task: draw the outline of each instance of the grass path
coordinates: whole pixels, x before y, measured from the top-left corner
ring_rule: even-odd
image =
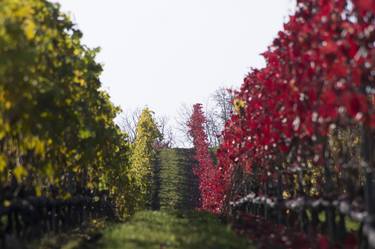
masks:
[[[152,207],[162,211],[144,211],[136,213],[127,223],[114,223],[102,221],[92,222],[82,229],[74,230],[68,233],[64,233],[53,236],[48,235],[37,245],[26,249],[241,249],[254,248],[247,239],[238,237],[231,229],[217,218],[207,213],[192,211],[197,207],[199,194],[197,180],[192,171],[192,165],[194,164],[193,151],[188,149],[167,149],[160,152],[155,163],[155,185],[153,190]]]
[[[84,243],[78,248],[87,249],[182,249],[240,249],[253,248],[246,239],[239,238],[229,227],[221,223],[217,218],[205,213],[192,212],[184,213],[170,213],[159,211],[144,211],[135,214],[129,222],[121,224],[114,225],[104,230],[100,239],[94,243]]]

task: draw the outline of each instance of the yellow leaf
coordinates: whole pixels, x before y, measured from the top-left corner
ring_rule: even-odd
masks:
[[[21,182],[23,177],[27,176],[27,172],[25,168],[21,165],[17,166],[13,171],[13,173],[16,178],[17,182]]]
[[[89,131],[91,130],[83,129],[79,131],[79,138],[84,139],[90,138],[92,135],[93,134]]]
[[[0,125],[0,139],[3,139],[7,134],[10,130],[10,126],[8,122],[1,122]]]
[[[66,200],[71,198],[72,197],[70,193],[66,193],[63,195],[63,199]]]
[[[4,200],[3,205],[3,206],[7,208],[8,207],[10,207],[11,203],[9,200]]]
[[[74,168],[73,166],[72,171],[76,173],[80,172],[79,167],[77,166],[75,167]]]
[[[82,86],[83,86],[87,83],[86,82],[83,78],[83,72],[79,71],[80,70],[75,70],[74,72],[74,76],[73,81],[78,84]]]
[[[14,16],[17,17],[22,17],[20,18],[24,17],[29,16],[33,13],[33,11],[32,7],[26,4],[18,7],[17,6],[17,10],[14,12]]]
[[[79,56],[81,53],[79,49],[74,49],[74,55]]]
[[[35,23],[31,20],[26,20],[24,23],[24,28],[23,28],[27,39],[30,40],[32,40],[35,36],[35,31],[36,27]]]
[[[0,128],[0,139],[3,139],[4,138],[6,134],[5,131]]]
[[[7,109],[7,110],[11,108],[12,107],[12,103],[10,101],[6,101],[5,104],[5,109]]]
[[[36,186],[35,189],[35,193],[37,197],[43,196],[42,195],[42,191],[41,186]]]
[[[4,171],[6,169],[7,163],[6,157],[4,155],[0,155],[0,173]]]
[[[54,169],[51,163],[49,163],[44,169],[45,173],[47,176],[50,182],[53,182],[54,174]]]
[[[290,195],[287,191],[283,191],[283,193],[282,194],[284,199],[288,199],[290,196]]]
[[[44,142],[43,142],[38,139],[36,139],[35,142],[35,153],[38,155],[43,155],[45,151],[45,146]]]
[[[246,103],[245,102],[245,101],[239,99],[235,99],[234,102],[234,108],[237,113],[241,113],[239,112],[244,108]]]

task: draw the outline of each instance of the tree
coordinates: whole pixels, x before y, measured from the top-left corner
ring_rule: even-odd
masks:
[[[232,114],[233,110],[233,104],[234,92],[232,88],[222,88],[222,87],[218,89],[211,95],[211,97],[214,101],[214,106],[216,107],[214,112],[217,120],[220,125],[221,128],[223,128],[225,124],[230,118]]]
[[[219,146],[221,139],[221,132],[224,128],[225,124],[229,119],[232,113],[233,109],[233,90],[222,87],[218,89],[210,96],[205,108],[206,118],[206,131],[208,138],[209,143],[211,147],[217,148]]]
[[[134,142],[131,147],[130,167],[129,171],[130,185],[132,189],[127,197],[127,201],[131,203],[131,207],[129,209],[129,213],[133,213],[138,210],[146,208],[150,204],[151,198],[151,192],[153,173],[152,165],[156,155],[155,147],[160,136],[160,133],[153,117],[153,112],[146,107],[142,112],[138,121],[136,129],[136,136]]]
[[[128,134],[129,140],[129,142],[133,143],[136,137],[136,132],[137,124],[141,115],[142,111],[142,109],[140,108],[135,108],[137,109],[127,111],[123,111],[121,114],[119,123],[122,130],[127,134]]]
[[[204,129],[206,121],[201,104],[195,104],[193,107],[193,111],[190,119],[187,124],[190,135],[192,138],[195,151],[195,158],[198,163],[194,168],[194,172],[197,176],[199,180],[199,185],[201,200],[201,209],[215,213],[220,213],[222,205],[221,199],[223,190],[220,178],[221,174],[219,168],[215,167],[210,154],[207,136]]]
[[[170,148],[175,144],[175,140],[174,133],[171,126],[169,125],[170,119],[169,121],[169,117],[165,116],[157,116],[156,118],[156,122],[160,135],[157,143],[157,147],[162,148]]]
[[[191,137],[189,133],[189,129],[187,125],[190,118],[192,114],[192,108],[188,104],[184,103],[179,107],[177,114],[176,120],[175,120],[177,124],[176,128],[177,132],[177,142],[180,146],[185,147],[191,147],[193,142]]]
[[[5,0],[0,2],[0,160],[0,189],[6,188],[7,191],[0,190],[0,206],[6,201],[11,203],[13,198],[17,198],[20,189],[27,189],[28,195],[58,198],[68,198],[72,196],[90,193],[97,194],[104,190],[120,209],[125,205],[123,201],[124,190],[123,186],[127,184],[127,178],[129,147],[126,136],[113,121],[119,111],[110,101],[107,93],[101,90],[100,75],[103,67],[95,61],[98,49],[89,49],[81,43],[82,34],[69,19],[66,15],[61,13],[58,5],[46,1],[32,0]]]
[[[204,128],[207,135],[208,143],[210,148],[216,148],[219,146],[221,139],[221,132],[224,128],[225,124],[230,117],[232,113],[233,105],[233,90],[221,87],[209,96],[207,103],[204,106],[204,110],[206,121],[204,124]],[[192,114],[193,107],[186,104],[182,104],[179,109],[177,118],[176,118],[178,131],[181,135],[179,142],[182,146],[187,147],[191,146],[193,142],[189,132],[189,128],[187,124]]]
[[[121,128],[128,135],[130,143],[134,143],[136,136],[137,125],[139,120],[142,113],[142,108],[136,108],[136,109],[124,112],[122,112],[119,123]],[[157,142],[157,146],[161,148],[165,148],[165,147],[169,148],[173,146],[175,142],[174,134],[172,128],[169,123],[170,119],[166,116],[156,116],[154,119],[160,133],[160,135]]]
[[[335,194],[352,193],[351,198],[355,198],[355,192],[340,188],[343,174],[339,171],[349,167],[359,170],[358,164],[349,164],[345,158],[350,158],[351,148],[342,146],[330,146],[330,144],[343,144],[343,137],[351,137],[352,132],[346,133],[346,129],[353,131],[359,127],[362,131],[362,165],[369,169],[375,167],[375,148],[374,144],[375,124],[375,101],[373,63],[375,56],[373,42],[375,34],[375,8],[374,1],[299,0],[297,11],[284,26],[270,47],[263,55],[266,60],[266,67],[259,70],[255,69],[247,75],[242,86],[235,94],[234,102],[235,112],[227,123],[224,130],[223,141],[218,152],[219,164],[223,171],[226,186],[234,185],[232,176],[236,167],[240,167],[257,181],[256,186],[264,186],[253,190],[259,194],[270,193],[265,187],[281,184],[289,186],[290,195],[295,197],[301,192],[312,197],[324,197]],[[358,177],[351,188],[357,190],[361,188],[362,180]],[[373,202],[375,197],[369,196],[367,202]],[[318,179],[315,183],[306,179]],[[317,191],[310,191],[317,186]],[[273,194],[277,194],[274,188]]]

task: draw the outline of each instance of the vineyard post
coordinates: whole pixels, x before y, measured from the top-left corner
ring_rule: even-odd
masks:
[[[340,212],[339,213],[338,236],[339,241],[343,247],[344,245],[344,240],[347,232],[346,227],[345,221],[346,217],[346,215]]]
[[[271,181],[271,177],[267,177],[267,179],[264,184],[264,195],[267,199],[268,197],[269,184]],[[263,200],[264,214],[264,219],[267,220],[268,220],[268,211],[267,200],[265,199]]]
[[[365,198],[368,215],[369,229],[375,229],[374,219],[375,215],[375,203],[374,192],[373,188],[375,187],[374,180],[374,174],[375,154],[374,156],[375,150],[374,142],[375,136],[375,132],[370,128],[366,126],[362,126],[362,145],[361,152],[364,164],[365,176],[366,176],[365,181]],[[370,243],[367,248],[374,248]]]
[[[278,171],[278,175],[277,192],[277,208],[278,206],[277,215],[277,221],[279,224],[283,224],[283,218],[284,208],[282,207],[283,199],[283,192],[282,177],[282,173],[279,171],[282,169],[279,169]]]
[[[324,188],[325,188],[324,192],[326,193],[324,197],[329,201],[331,202],[332,200],[332,195],[334,190],[334,186],[332,177],[332,173],[330,168],[331,164],[330,156],[328,148],[328,140],[326,137],[322,139],[323,147],[323,151],[324,175],[325,181]],[[325,211],[326,217],[325,222],[328,227],[328,233],[331,245],[335,242],[336,238],[336,232],[335,215],[335,211],[331,204],[327,204],[329,206],[325,207]]]
[[[0,248],[5,248],[5,233],[4,228],[3,230],[4,225],[2,221],[3,221],[4,213],[2,209],[1,211],[2,207],[0,207],[0,228],[1,226],[0,235]]]
[[[305,199],[306,196],[304,191],[303,180],[303,172],[301,168],[297,173],[298,181],[298,195]],[[300,207],[298,211],[298,215],[300,223],[300,227],[301,231],[306,232],[306,222],[304,214],[305,210],[303,205],[302,207]]]

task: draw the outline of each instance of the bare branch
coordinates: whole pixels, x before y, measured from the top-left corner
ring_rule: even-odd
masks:
[[[121,113],[120,118],[119,126],[124,132],[128,134],[129,140],[131,143],[134,142],[136,135],[136,127],[139,119],[142,112],[142,110],[141,108],[137,108],[131,111]]]

